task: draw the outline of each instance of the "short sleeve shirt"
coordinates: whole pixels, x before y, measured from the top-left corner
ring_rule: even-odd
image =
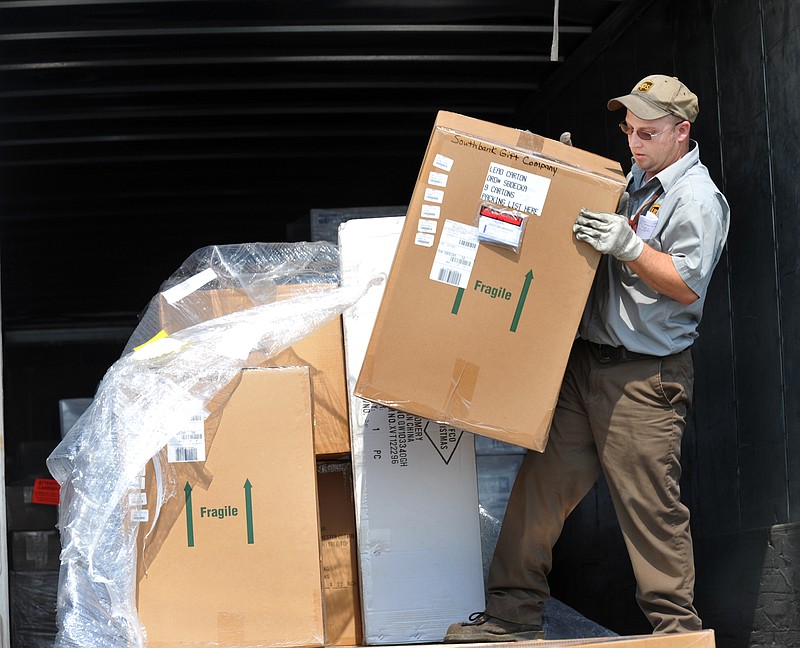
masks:
[[[692,140],[690,151],[679,160],[662,171],[648,181],[644,181],[644,171],[634,163],[628,176],[629,214],[641,212],[637,225],[637,234],[654,249],[671,255],[674,266],[685,283],[699,296],[691,305],[684,305],[653,290],[624,263],[608,255],[602,257],[580,326],[579,333],[582,338],[598,343],[624,347],[631,351],[663,356],[678,352],[690,346],[696,337],[710,278],[723,250],[729,227],[729,207],[725,198],[711,179],[707,169],[699,160],[699,146]]]

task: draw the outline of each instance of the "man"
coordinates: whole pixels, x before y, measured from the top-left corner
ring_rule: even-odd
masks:
[[[608,101],[608,110],[627,109],[621,125],[634,158],[628,186],[629,201],[620,201],[621,215],[581,211],[573,227],[576,237],[603,253],[565,374],[546,449],[543,453],[529,452],[516,478],[489,573],[487,607],[466,622],[450,625],[445,642],[519,641],[542,638],[542,607],[549,595],[547,576],[552,564],[552,547],[560,535],[565,519],[604,472],[637,582],[636,599],[656,633],[697,631],[703,626],[693,605],[695,575],[688,509],[680,502],[680,444],[692,395],[693,369],[690,347],[696,337],[710,276],[720,257],[728,233],[729,207],[699,159],[699,147],[689,134],[699,110],[697,97],[675,77],[652,75],[639,82],[629,94]]]

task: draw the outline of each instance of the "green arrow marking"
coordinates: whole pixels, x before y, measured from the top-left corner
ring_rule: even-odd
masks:
[[[459,310],[464,293],[465,292],[464,288],[459,288],[456,294],[456,296],[451,312],[452,314],[457,315]]]
[[[193,517],[192,514],[192,489],[189,483],[187,482],[184,489],[185,495],[186,509],[187,541],[188,547],[194,547]]]
[[[244,484],[245,494],[246,515],[247,531],[247,544],[254,544],[253,514],[252,505],[252,499],[251,492],[252,486],[248,478]]]
[[[512,332],[516,332],[522,313],[529,289],[533,279],[533,273],[530,269],[525,276],[525,280],[521,292],[516,309],[514,317],[511,324],[510,331]]]

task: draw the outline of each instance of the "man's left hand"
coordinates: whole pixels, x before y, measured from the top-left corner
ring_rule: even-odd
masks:
[[[622,261],[633,261],[640,256],[644,248],[644,243],[636,234],[629,224],[627,217],[619,214],[609,213],[596,213],[582,208],[573,228],[577,239],[588,243],[595,249],[604,254],[609,254]]]

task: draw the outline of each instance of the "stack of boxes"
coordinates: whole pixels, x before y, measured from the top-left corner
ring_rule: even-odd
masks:
[[[338,645],[357,645],[361,639],[353,512],[350,470],[346,460],[350,449],[345,386],[341,318],[335,318],[261,366],[243,370],[234,383],[224,387],[210,409],[222,415],[209,417],[199,431],[163,450],[145,473],[147,522],[139,525],[138,610],[151,646],[174,646],[189,642],[220,641],[243,647],[282,643],[305,646]],[[198,313],[208,320],[255,306],[245,292],[225,289],[191,292],[193,317],[161,300],[159,308],[161,328],[171,334],[195,323]],[[158,489],[167,470],[180,491],[158,508]],[[275,296],[278,300],[292,296],[292,286],[279,286]],[[317,499],[317,482],[325,485]]]
[[[221,384],[209,417],[200,415],[155,456],[143,475],[137,546],[136,606],[150,648],[176,648],[183,645],[256,646],[388,645],[439,642],[449,624],[484,608],[484,593],[479,500],[490,515],[501,520],[513,478],[527,449],[542,450],[566,359],[599,256],[573,239],[571,225],[580,206],[613,210],[625,184],[616,164],[537,136],[448,113],[439,114],[407,215],[346,221],[339,229],[342,286],[370,277],[388,276],[388,281],[373,285],[354,305],[277,356],[253,361],[228,384]],[[245,290],[205,289],[184,291],[200,304],[201,323],[254,305]],[[159,325],[168,335],[199,323],[163,298],[158,305]],[[290,299],[296,287],[278,286],[273,299]]]
[[[38,455],[40,460],[32,462],[37,468],[20,471],[27,461],[17,462],[11,482],[6,488],[6,517],[8,532],[11,636],[15,645],[36,648],[52,647],[55,634],[56,591],[60,564],[59,555],[61,547],[57,524],[58,483],[45,477],[44,455],[35,451],[27,454]],[[21,452],[26,455],[24,447]]]

